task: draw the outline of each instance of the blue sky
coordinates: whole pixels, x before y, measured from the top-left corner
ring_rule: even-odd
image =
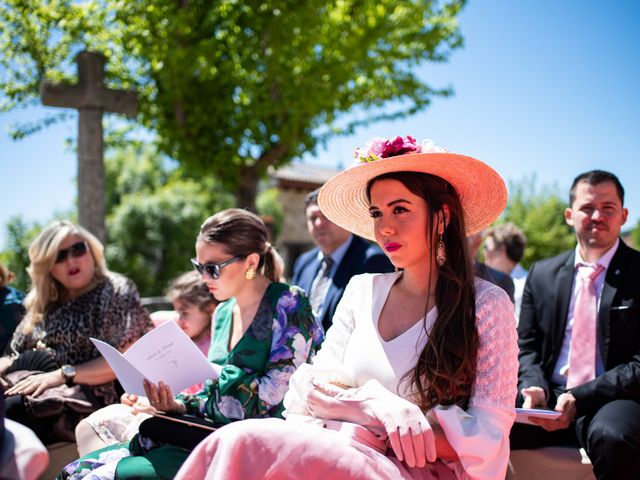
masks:
[[[608,169],[619,176],[627,192],[625,204],[629,209],[628,227],[634,225],[640,217],[640,13],[640,2],[633,0],[520,0],[471,0],[459,19],[466,46],[455,52],[447,64],[421,66],[420,73],[435,87],[452,85],[456,94],[448,99],[436,99],[431,108],[411,118],[391,123],[381,123],[358,131],[354,136],[337,139],[315,157],[305,155],[304,162],[338,166],[349,165],[354,147],[364,145],[370,137],[412,134],[419,139],[429,138],[452,151],[472,155],[490,164],[508,181],[528,181],[536,176],[538,185],[556,185],[564,194],[576,174],[594,168]],[[49,220],[54,211],[72,209],[75,194],[76,157],[74,153],[65,148],[64,140],[76,134],[76,121],[70,121],[18,142],[10,141],[5,129],[12,121],[40,117],[45,107],[0,116],[0,177],[2,181],[3,205],[0,209],[0,249],[5,241],[4,225],[11,216],[20,215],[29,220]]]

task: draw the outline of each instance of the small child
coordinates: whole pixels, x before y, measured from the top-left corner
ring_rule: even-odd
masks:
[[[93,413],[78,424],[75,431],[80,456],[104,447],[129,440],[138,432],[139,424],[151,415],[148,412],[150,408],[146,398],[124,393],[121,398],[121,403],[107,406]],[[164,319],[174,319],[182,329],[196,344],[206,357],[211,340],[211,318],[217,303],[199,274],[195,270],[181,275],[172,283],[167,294],[175,310],[168,315],[158,315],[153,319],[156,326]],[[182,392],[193,395],[202,388],[201,384],[188,387]]]

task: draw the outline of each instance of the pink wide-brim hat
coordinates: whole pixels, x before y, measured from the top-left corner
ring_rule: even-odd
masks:
[[[324,215],[337,225],[359,236],[375,241],[373,220],[369,213],[369,203],[366,193],[366,188],[369,181],[383,174],[402,171],[427,173],[441,178],[449,182],[457,192],[463,209],[467,236],[481,231],[493,223],[503,211],[507,202],[507,191],[504,181],[497,172],[486,164],[472,157],[448,152],[435,152],[433,153],[414,153],[378,159],[374,161],[358,163],[330,179],[321,187],[318,198],[318,204]]]

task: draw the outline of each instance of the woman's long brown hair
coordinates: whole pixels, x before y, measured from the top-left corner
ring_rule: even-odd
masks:
[[[427,343],[420,355],[417,365],[405,375],[419,395],[419,404],[424,412],[438,405],[457,404],[463,408],[467,408],[475,375],[479,338],[476,326],[475,311],[475,296],[473,267],[467,248],[463,212],[459,198],[455,190],[447,181],[432,175],[416,172],[395,172],[382,175],[370,181],[367,188],[369,199],[371,187],[378,180],[393,179],[401,182],[409,191],[425,199],[428,211],[426,231],[433,266],[435,262],[436,245],[439,239],[438,233],[432,228],[434,219],[441,215],[443,205],[447,205],[450,213],[449,220],[442,237],[446,251],[446,263],[439,268],[435,291],[437,317],[430,332]],[[426,332],[426,314],[430,306],[426,301],[424,327]]]

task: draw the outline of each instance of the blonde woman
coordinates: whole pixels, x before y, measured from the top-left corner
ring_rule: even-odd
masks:
[[[140,302],[136,287],[130,280],[107,269],[102,244],[88,231],[68,221],[56,221],[45,228],[32,243],[29,249],[30,264],[28,271],[33,283],[25,299],[26,315],[15,331],[4,356],[0,360],[0,373],[12,373],[8,377],[11,383],[6,391],[6,416],[32,428],[45,444],[59,439],[74,440],[74,429],[78,421],[91,411],[118,400],[114,383],[115,375],[90,341],[90,337],[101,339],[122,350],[141,336],[150,326],[149,317]]]

